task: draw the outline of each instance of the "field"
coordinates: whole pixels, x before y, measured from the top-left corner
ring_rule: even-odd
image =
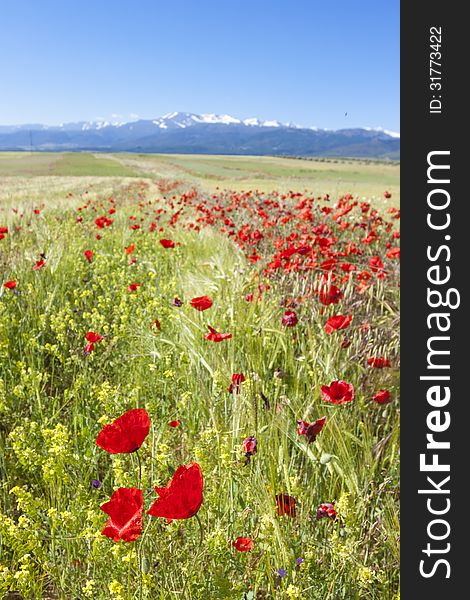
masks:
[[[0,596],[13,599],[225,599],[397,600],[399,596],[399,170],[398,164],[242,157],[6,153],[0,156],[0,456]]]

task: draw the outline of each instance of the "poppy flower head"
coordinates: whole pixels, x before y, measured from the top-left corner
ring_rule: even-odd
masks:
[[[162,246],[162,247],[166,249],[175,247],[175,243],[173,240],[167,239],[160,239],[160,243]]]
[[[140,287],[142,285],[138,283],[133,283],[128,286],[127,291],[130,293],[137,291]]]
[[[257,453],[257,439],[253,436],[249,436],[243,440],[242,446],[247,458],[249,459],[252,456]]]
[[[215,330],[215,329],[208,325],[209,331],[209,333],[204,336],[207,340],[215,342],[220,342],[226,339],[228,339],[232,338],[232,334],[230,333],[220,333]]]
[[[282,318],[282,325],[286,327],[294,327],[298,322],[298,318],[296,313],[292,310],[287,310],[284,314]]]
[[[45,265],[45,259],[41,259],[36,261],[34,267],[33,265],[33,270],[38,270],[42,269]]]
[[[353,385],[341,380],[337,380],[332,382],[329,386],[323,385],[321,388],[321,396],[323,401],[335,404],[340,405],[350,402],[354,399],[354,389]]]
[[[101,341],[103,338],[104,337],[97,333],[92,331],[88,331],[85,336],[87,342],[94,343]]]
[[[322,503],[317,510],[316,515],[317,520],[324,518],[328,518],[332,520],[337,520],[337,513],[334,507],[334,503]]]
[[[321,432],[326,421],[326,416],[325,416],[310,424],[304,421],[297,421],[298,428],[297,429],[297,434],[305,436],[308,443],[315,441],[316,437]]]
[[[191,300],[190,303],[192,307],[199,311],[204,311],[210,308],[213,304],[213,302],[211,298],[207,296],[203,296],[199,297],[196,297]]]
[[[175,428],[179,427],[181,423],[179,420],[173,420],[168,423],[168,424],[170,427]]]
[[[5,282],[3,285],[4,288],[12,290],[16,288],[17,284],[18,283],[14,280],[12,280]]]
[[[373,401],[381,405],[389,403],[391,400],[391,395],[390,391],[382,389],[373,396]]]
[[[231,383],[228,388],[228,392],[231,393],[239,393],[241,388],[241,383],[245,381],[246,379],[244,374],[242,373],[234,373],[236,374],[232,374]]]
[[[160,497],[155,501],[148,511],[148,515],[165,518],[170,522],[175,519],[186,519],[195,515],[198,511],[202,503],[203,497],[203,477],[200,465],[196,463],[189,463],[191,464],[179,466],[172,478],[165,487],[161,488],[156,487],[155,490]]]
[[[336,285],[331,284],[323,287],[320,292],[319,297],[320,302],[325,305],[337,304],[343,295],[340,289]]]
[[[254,543],[253,544],[253,539],[250,537],[239,537],[234,541],[232,542],[233,548],[234,546],[236,550],[240,552],[248,552],[252,550]]]
[[[338,315],[335,315],[327,319],[325,326],[325,330],[328,335],[332,334],[335,331],[341,330],[347,328],[350,324],[352,320],[352,315],[345,316],[342,314]]]
[[[88,263],[92,263],[93,251],[89,250],[85,250],[83,253]]]
[[[136,541],[142,532],[142,523],[143,497],[142,490],[134,488],[118,488],[112,495],[109,501],[100,506],[102,511],[110,516],[101,534],[113,539],[116,543],[121,540],[128,542]]]
[[[285,494],[279,494],[275,496],[276,504],[276,511],[279,516],[283,516],[284,515],[294,517],[296,516],[296,500],[292,496]]]
[[[389,358],[383,357],[385,356],[382,356],[378,357],[370,357],[367,362],[368,362],[368,365],[379,369],[391,366]]]
[[[111,454],[128,453],[138,450],[149,433],[150,425],[149,415],[145,409],[136,408],[128,411],[116,419],[112,424],[104,425],[96,440],[96,444]]]

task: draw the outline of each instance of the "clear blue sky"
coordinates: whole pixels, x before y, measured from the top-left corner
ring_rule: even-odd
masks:
[[[64,122],[115,117],[124,120],[157,117],[172,111],[227,113],[242,118],[253,116],[333,129],[360,126],[379,126],[399,132],[399,0],[230,0],[2,0],[0,6],[0,124],[35,123],[57,124]]]

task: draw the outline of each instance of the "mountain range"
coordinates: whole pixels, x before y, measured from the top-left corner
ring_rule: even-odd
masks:
[[[141,119],[128,122],[102,121],[67,123],[55,126],[32,124],[0,126],[0,151],[83,151],[106,152],[176,153],[250,155],[357,157],[365,158],[398,159],[400,152],[400,134],[379,128],[362,128],[331,130],[300,126],[295,124],[251,118],[243,120],[227,115],[205,114],[200,115],[186,112],[174,112],[155,119]]]

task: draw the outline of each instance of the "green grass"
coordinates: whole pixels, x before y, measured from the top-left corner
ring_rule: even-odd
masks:
[[[121,165],[112,159],[106,158],[98,154],[82,153],[0,153],[0,177],[23,176],[109,176],[132,177],[140,174]]]
[[[400,164],[379,161],[336,159],[320,159],[308,160],[268,157],[212,156],[200,155],[102,154],[76,153],[9,153],[0,153],[0,177],[65,176],[93,176],[134,177],[138,175],[158,181],[163,179],[179,190],[194,186],[204,192],[213,192],[223,188],[240,190],[257,189],[265,192],[297,190],[323,196],[328,193],[333,197],[350,193],[360,198],[366,198],[379,207],[398,206],[400,198],[399,181]],[[392,192],[392,198],[387,201],[382,197],[385,190]]]
[[[10,229],[1,241],[0,281],[17,280],[17,293],[0,286],[0,596],[25,599],[93,598],[97,600],[177,599],[294,600],[398,600],[399,547],[398,262],[385,258],[385,242],[392,239],[385,222],[370,222],[357,205],[345,218],[346,228],[321,210],[338,202],[313,202],[311,221],[295,207],[299,200],[280,198],[281,194],[251,194],[246,202],[228,191],[214,199],[202,192],[182,206],[178,192],[210,181],[197,170],[202,163],[207,174],[237,163],[241,173],[247,173],[253,160],[221,158],[127,157],[105,157],[130,169],[153,168],[146,178],[45,176],[6,178],[1,195],[0,225]],[[176,467],[197,460],[204,474],[204,499],[197,518],[171,522],[144,515],[144,533],[137,543],[114,542],[100,534],[108,518],[99,508],[118,487],[142,487],[146,510],[157,497],[152,487],[165,485]],[[365,289],[358,291],[356,277],[339,283],[345,295],[338,305],[322,306],[315,291],[323,274],[320,270],[277,272],[269,278],[261,271],[272,259],[274,240],[312,231],[321,223],[330,229],[335,251],[354,241],[365,253],[340,258],[368,271],[370,256],[381,255],[388,277],[372,276]],[[101,427],[133,407],[145,407],[151,418],[150,433],[139,451],[142,475],[135,454],[110,455],[94,444]],[[263,259],[254,265],[247,258],[254,248],[241,248],[220,231],[226,216],[233,220],[237,233],[257,228],[266,236],[255,246]],[[338,407],[321,401],[320,389],[337,378],[354,384],[355,401]],[[325,428],[311,445],[297,433],[297,419],[312,421],[326,414]],[[326,335],[325,318],[336,313],[353,314],[353,323],[346,331]],[[298,511],[295,518],[276,514],[275,494],[295,496]],[[246,466],[240,443],[251,434],[258,439],[258,452]],[[280,325],[287,303],[295,300],[299,323],[291,329]],[[335,501],[339,520],[315,519],[319,504]],[[264,227],[260,208],[276,217],[278,202],[281,216],[293,213],[297,218]],[[391,369],[371,369],[366,363],[370,355],[387,355],[393,360]],[[92,330],[104,336],[90,355],[84,355],[85,333]],[[189,299],[208,294],[214,305],[204,313],[192,309]],[[379,240],[363,246],[364,229],[352,225],[362,221],[377,229]],[[210,325],[234,336],[218,344],[204,339]],[[253,537],[253,551],[239,554],[231,544],[239,536]],[[382,407],[370,399],[382,387],[392,391],[393,401]],[[239,394],[227,393],[232,373],[246,374]],[[215,218],[198,232],[188,227],[204,214],[201,205]],[[260,158],[255,177],[268,168],[270,179],[278,161]],[[114,220],[109,228],[97,230],[94,219],[105,214]],[[164,236],[180,244],[166,251],[157,241]],[[41,253],[46,255],[46,267],[35,272],[32,268]],[[134,243],[135,264],[130,264],[124,249]],[[175,228],[169,226],[170,216],[184,207]],[[141,283],[137,293],[128,293],[128,284]],[[168,193],[160,191],[171,182],[180,186]],[[94,252],[91,264],[82,255],[87,248]],[[91,479],[102,480],[101,490],[91,488]],[[178,429],[167,426],[173,418],[182,421]],[[171,303],[176,296],[185,301],[179,309]],[[281,568],[288,572],[281,582],[276,571]],[[160,332],[150,326],[157,318],[161,324]],[[343,332],[352,343],[342,348]],[[291,161],[282,161],[281,172]]]

